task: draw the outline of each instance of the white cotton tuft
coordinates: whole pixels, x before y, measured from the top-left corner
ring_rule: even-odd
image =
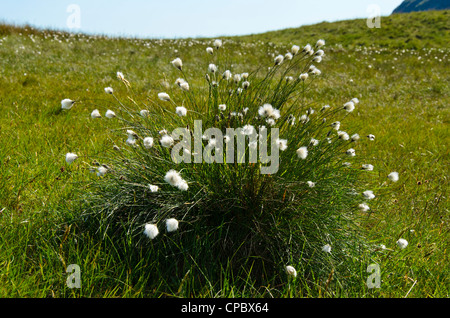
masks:
[[[402,238],[398,239],[400,240],[397,240],[396,244],[398,245],[400,249],[403,249],[407,247],[408,245],[408,244],[407,240],[406,240]]]
[[[64,109],[68,110],[72,108],[75,102],[75,101],[69,99],[65,99],[61,101],[61,105],[62,109]]]
[[[160,142],[163,147],[167,148],[171,147],[174,143],[174,139],[170,136],[166,134],[167,135],[162,136]]]
[[[181,117],[186,116],[187,114],[187,109],[185,107],[181,106],[180,107],[176,107],[176,114],[180,116]]]
[[[154,143],[154,139],[151,137],[146,137],[145,139],[144,137],[143,143],[145,148],[148,149],[152,148]]]
[[[166,229],[168,233],[173,232],[177,230],[179,226],[179,223],[176,219],[172,218],[171,218],[166,220]]]
[[[106,114],[105,112],[105,117],[110,118],[110,119],[116,117],[116,116],[115,112],[111,110],[107,110]]]
[[[285,270],[288,276],[297,277],[297,273],[296,269],[292,266],[289,265],[285,267]]]
[[[145,227],[144,234],[149,238],[152,240],[159,234],[159,231],[156,225],[152,224],[146,224]]]
[[[308,152],[307,147],[300,147],[296,152],[298,157],[301,159],[306,159],[306,158],[308,154]]]
[[[91,118],[95,119],[97,118],[101,118],[101,115],[98,109],[94,109],[96,110],[92,111],[91,116]]]
[[[399,176],[398,172],[392,172],[388,175],[388,179],[392,181],[393,182],[397,182],[399,180]]]
[[[76,154],[72,153],[67,153],[65,159],[68,164],[72,164],[78,157]]]

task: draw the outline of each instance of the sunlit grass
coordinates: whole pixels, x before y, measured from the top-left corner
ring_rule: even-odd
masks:
[[[101,122],[91,120],[90,113],[97,107],[103,114],[112,105],[102,89],[115,83],[117,71],[125,72],[132,83],[136,101],[155,97],[163,88],[162,83],[172,71],[171,60],[180,54],[193,73],[197,68],[205,69],[205,57],[200,54],[211,41],[195,40],[163,41],[91,39],[87,37],[69,38],[62,34],[26,35],[0,33],[0,220],[0,296],[5,297],[153,297],[157,296],[194,297],[406,297],[448,297],[449,289],[448,269],[449,213],[448,209],[449,107],[448,48],[439,45],[448,42],[448,34],[435,24],[436,49],[428,42],[414,41],[427,45],[411,50],[399,45],[398,38],[376,41],[382,48],[370,45],[372,38],[362,35],[367,47],[358,47],[359,41],[342,43],[329,41],[319,25],[316,32],[325,38],[330,47],[322,65],[323,79],[317,82],[313,95],[308,97],[324,104],[336,104],[345,96],[357,96],[360,102],[350,125],[363,136],[371,133],[377,136],[373,145],[364,156],[375,167],[370,184],[382,194],[390,171],[399,171],[400,177],[391,196],[377,196],[377,208],[371,211],[360,227],[374,244],[384,244],[387,250],[365,251],[354,264],[353,288],[342,288],[338,280],[316,277],[307,282],[301,279],[278,286],[258,286],[244,272],[235,280],[228,265],[206,271],[190,259],[170,277],[162,279],[157,265],[148,256],[159,251],[143,250],[136,255],[132,237],[118,241],[112,238],[80,236],[74,227],[68,227],[66,222],[77,215],[78,191],[81,184],[96,176],[76,165],[67,166],[63,157],[69,148],[88,163],[108,145],[110,133]],[[285,32],[283,37],[263,36],[259,39],[236,39],[242,43],[226,43],[236,56],[235,72],[247,72],[247,67],[275,52],[285,53],[285,43],[302,45],[316,40],[316,34],[298,40],[296,33]],[[82,267],[82,290],[71,290],[66,287],[66,265],[75,263]],[[380,289],[368,289],[365,283],[367,265],[376,261],[381,267],[382,281]],[[88,102],[79,103],[69,112],[60,111],[60,100],[69,96],[73,99],[88,98]],[[407,239],[410,245],[402,251],[394,243],[401,237]],[[445,14],[432,13],[434,19],[446,18]],[[395,30],[386,24],[384,34]],[[263,38],[278,44],[267,44]],[[187,77],[193,76],[187,66]],[[347,26],[357,29],[350,21]],[[434,28],[430,21],[427,28]]]

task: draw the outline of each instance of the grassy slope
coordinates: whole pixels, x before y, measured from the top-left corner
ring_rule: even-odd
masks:
[[[99,108],[103,114],[112,103],[105,96],[103,88],[110,85],[117,86],[116,71],[124,72],[133,85],[137,101],[155,97],[161,89],[161,80],[166,77],[173,83],[173,70],[169,63],[177,54],[184,60],[188,74],[205,69],[207,63],[205,49],[211,40],[157,41],[94,38],[0,26],[0,225],[0,297],[84,296],[118,297],[151,296],[165,294],[185,296],[240,295],[226,277],[218,286],[194,286],[191,277],[175,277],[176,290],[165,289],[165,284],[148,286],[146,281],[153,275],[145,271],[147,260],[122,255],[119,250],[133,249],[125,242],[119,247],[92,239],[74,235],[74,229],[60,226],[66,215],[76,214],[75,191],[77,184],[93,177],[76,165],[68,167],[64,161],[65,152],[72,151],[87,156],[81,159],[89,162],[106,142],[108,134],[101,121],[92,121],[89,116],[92,109]],[[356,95],[361,101],[351,123],[360,128],[361,135],[373,133],[377,136],[373,149],[365,155],[376,168],[373,174],[380,177],[372,185],[379,194],[381,205],[362,225],[371,240],[394,250],[373,255],[382,268],[382,289],[368,291],[363,282],[352,290],[326,289],[322,286],[309,290],[276,288],[281,296],[404,297],[416,281],[408,296],[415,297],[449,297],[448,265],[449,215],[448,211],[449,73],[448,43],[449,39],[448,11],[398,15],[382,18],[382,29],[368,29],[363,20],[337,22],[229,39],[224,43],[238,61],[233,72],[245,72],[262,63],[271,64],[270,54],[284,53],[291,44],[305,45],[323,37],[328,43],[327,55],[320,67],[324,76],[316,85],[312,97],[320,104],[338,104]],[[66,289],[64,267],[72,263],[81,264],[83,275],[83,287],[80,291]],[[399,171],[401,177],[392,197],[382,197],[386,175],[393,170]],[[69,112],[59,112],[60,102],[64,98],[85,100]],[[400,252],[395,248],[395,242],[401,236],[410,242],[408,249]],[[250,289],[243,296],[268,295],[266,290]],[[365,268],[361,268],[362,277],[366,277]]]

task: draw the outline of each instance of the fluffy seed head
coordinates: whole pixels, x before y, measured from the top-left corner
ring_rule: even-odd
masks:
[[[187,109],[185,107],[181,106],[180,107],[176,107],[176,114],[180,116],[181,117],[186,116],[187,114]]]
[[[327,253],[331,253],[331,246],[328,244],[327,244],[322,247],[322,251],[326,252]]]
[[[68,110],[72,108],[75,102],[75,101],[69,99],[65,99],[61,101],[61,105],[62,109],[64,109]]]
[[[110,118],[110,119],[116,117],[116,113],[115,115],[114,111],[110,110],[107,110],[105,114],[105,117]]]
[[[182,70],[182,66],[183,64],[181,59],[179,58],[174,59],[172,62],[171,62],[173,66],[179,69],[180,70]]]
[[[296,152],[298,157],[301,159],[306,159],[306,158],[308,154],[308,152],[307,147],[300,147]]]
[[[176,219],[172,218],[166,220],[166,229],[168,233],[173,232],[177,230],[178,229],[179,223]]]
[[[78,157],[76,154],[72,153],[67,153],[65,159],[68,164],[70,164],[74,162]]]
[[[159,231],[156,225],[152,224],[146,224],[145,227],[144,234],[149,238],[152,240],[159,234]]]
[[[285,270],[288,276],[291,276],[295,278],[297,276],[297,272],[295,268],[293,266],[287,265],[289,266],[286,266]]]
[[[388,179],[394,182],[397,182],[399,180],[399,176],[398,172],[392,172],[388,175]]]
[[[101,115],[98,109],[94,109],[96,110],[92,111],[91,116],[91,118],[95,119],[97,118],[101,118]]]
[[[114,91],[112,87],[107,87],[103,90],[105,90],[105,93],[109,94],[113,94]]]
[[[407,247],[408,245],[408,244],[407,240],[406,240],[402,238],[398,239],[400,240],[397,240],[396,244],[398,245],[400,249],[403,249]]]
[[[163,101],[170,101],[170,97],[167,93],[163,92],[158,94],[158,98]]]
[[[364,190],[363,195],[365,198],[370,200],[375,198],[375,194],[374,196],[373,191],[369,190],[366,191],[365,192]]]
[[[163,147],[167,148],[171,147],[174,143],[174,139],[170,136],[166,134],[167,135],[162,136],[160,142]]]
[[[151,137],[146,137],[145,139],[144,137],[143,143],[145,148],[148,149],[152,148],[154,143],[154,139]]]

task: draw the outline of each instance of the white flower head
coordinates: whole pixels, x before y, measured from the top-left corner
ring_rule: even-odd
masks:
[[[399,180],[399,176],[398,172],[392,172],[388,175],[388,179],[392,181],[393,182],[397,182]]]
[[[364,190],[363,195],[365,198],[370,200],[375,198],[375,196],[373,192],[374,191],[368,190],[366,191],[365,192]]]
[[[315,146],[317,146],[319,144],[319,140],[312,138],[310,142],[310,145]]]
[[[209,64],[208,69],[208,71],[212,73],[216,73],[217,71],[217,66],[214,64]]]
[[[336,130],[339,131],[341,123],[338,121],[334,122],[330,125]]]
[[[279,65],[283,63],[284,59],[284,56],[283,55],[279,55],[275,57],[274,61],[275,65]]]
[[[256,130],[255,127],[249,124],[247,125],[245,125],[242,129],[242,134],[245,135],[249,136],[252,135],[256,134]]]
[[[167,93],[163,92],[158,94],[158,98],[163,101],[170,101],[170,97]]]
[[[146,137],[145,139],[144,137],[143,143],[145,148],[148,149],[152,148],[154,143],[154,139],[151,137]]]
[[[262,118],[270,117],[268,118],[279,119],[280,117],[280,111],[277,109],[273,108],[273,106],[269,104],[265,104],[259,108],[258,112],[259,116],[264,117]]]
[[[176,107],[176,114],[180,116],[181,117],[186,116],[187,114],[187,109],[185,107],[181,106],[180,107]]]
[[[355,105],[353,101],[348,101],[350,102],[345,103],[343,108],[348,112],[352,112],[355,108]]]
[[[216,39],[213,44],[216,49],[217,49],[221,48],[223,43],[222,44],[222,40],[218,39]]]
[[[118,79],[124,81],[125,79],[124,74],[121,72],[117,72],[116,74]]]
[[[327,253],[331,253],[331,246],[328,244],[327,244],[322,247],[322,251],[326,252]]]
[[[319,39],[316,44],[316,47],[319,48],[325,45],[325,40],[321,39]]]
[[[292,266],[289,265],[285,267],[285,270],[288,276],[297,277],[297,273],[296,269]]]
[[[156,225],[154,224],[146,224],[145,226],[144,233],[146,236],[152,240],[159,234],[159,231]]]
[[[299,78],[303,81],[305,81],[309,76],[309,74],[307,73],[304,73],[300,74]]]
[[[174,143],[174,139],[170,136],[166,134],[167,135],[163,135],[160,141],[161,145],[166,148],[170,148]]]
[[[277,139],[276,141],[277,147],[278,145],[279,150],[284,151],[286,150],[288,146],[287,145],[287,140],[285,139]]]
[[[299,52],[300,48],[298,45],[293,45],[291,49],[291,53],[294,55],[295,55]]]
[[[356,155],[355,150],[352,148],[351,148],[347,150],[346,153],[348,156],[352,156],[352,157]]]
[[[370,141],[374,141],[375,140],[375,136],[373,134],[369,134],[367,137]]]
[[[347,133],[343,131],[338,131],[337,134],[339,139],[345,140],[345,141],[349,140],[350,136]]]
[[[180,70],[182,70],[182,66],[183,64],[181,59],[179,58],[174,59],[172,62],[171,62],[173,66],[179,69]]]
[[[145,109],[140,111],[140,115],[145,118],[149,116],[149,114],[150,114],[148,110]]]
[[[107,169],[107,168],[103,166],[99,166],[97,169],[97,176],[102,177],[106,174],[108,170]]]
[[[207,53],[212,55],[214,52],[213,48],[211,47],[207,47],[206,50]]]
[[[65,157],[66,162],[69,164],[73,163],[78,157],[79,156],[74,153],[67,153]]]
[[[107,87],[103,90],[105,90],[105,93],[109,94],[113,94],[114,91],[112,87]]]
[[[187,191],[188,187],[188,185],[186,181],[181,177],[180,173],[172,169],[166,173],[164,180],[172,186],[176,187],[183,191]]]
[[[358,205],[358,207],[362,212],[366,212],[370,210],[370,208],[367,204],[363,203],[362,203]]]
[[[316,183],[311,181],[307,181],[308,186],[311,188],[315,187]]]
[[[115,112],[111,110],[107,110],[105,114],[105,117],[110,118],[110,119],[116,117],[116,116]]]
[[[223,78],[227,80],[231,79],[232,75],[231,71],[230,70],[226,70],[223,74]]]
[[[363,170],[369,171],[373,171],[374,167],[373,165],[369,164],[363,164],[362,167]]]
[[[186,82],[184,82],[179,85],[181,89],[185,91],[189,91],[189,87],[190,88],[188,83]]]
[[[293,54],[289,52],[285,54],[284,58],[287,60],[292,60],[293,56]]]
[[[61,101],[61,105],[62,109],[64,109],[68,110],[72,108],[75,102],[75,101],[69,99],[65,99]]]
[[[97,118],[101,118],[101,115],[98,109],[94,109],[96,110],[92,111],[91,116],[91,118],[95,119]]]
[[[220,111],[225,111],[226,109],[226,105],[224,104],[220,104],[218,107]]]
[[[301,159],[306,159],[308,154],[308,152],[307,147],[300,147],[296,152],[298,157]]]
[[[151,192],[153,193],[158,192],[159,188],[158,186],[149,184],[150,185],[148,185]]]
[[[358,141],[360,138],[359,134],[356,133],[351,136],[351,141],[354,142]]]
[[[171,218],[166,220],[166,229],[168,233],[173,232],[177,230],[179,226],[179,222],[175,218]]]
[[[403,249],[407,247],[408,245],[408,244],[407,240],[406,240],[402,238],[398,239],[400,240],[397,240],[396,244],[398,245],[400,249]]]

